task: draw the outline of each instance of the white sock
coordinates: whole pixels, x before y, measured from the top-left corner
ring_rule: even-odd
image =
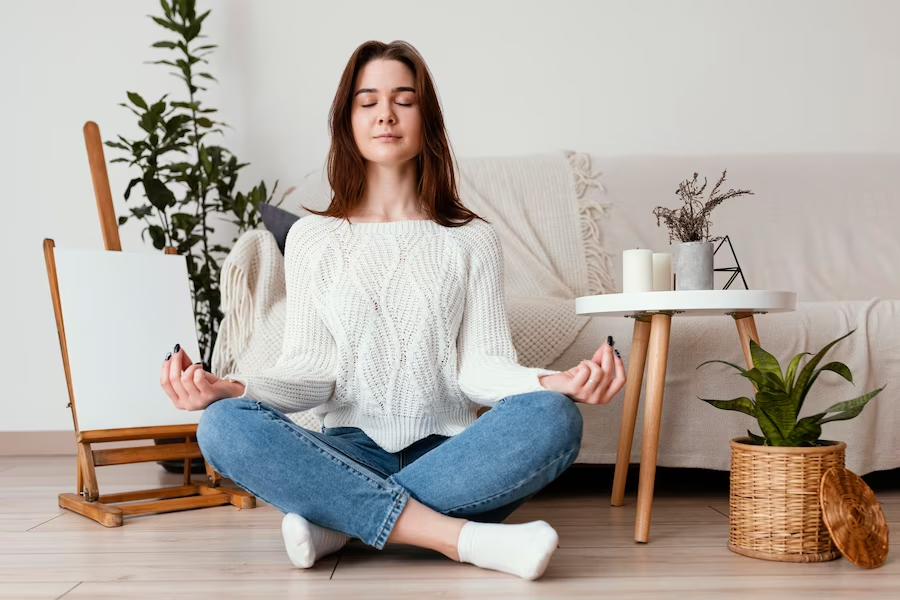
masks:
[[[292,563],[299,568],[309,568],[319,559],[340,550],[349,540],[348,536],[319,526],[311,523],[298,514],[289,513],[283,518],[282,527],[282,532],[287,553]]]
[[[469,521],[463,527],[459,535],[458,550],[460,560],[484,568],[513,574],[525,579],[534,580],[542,575],[558,545],[558,534],[546,521],[536,521],[523,524],[504,524],[482,523]]]

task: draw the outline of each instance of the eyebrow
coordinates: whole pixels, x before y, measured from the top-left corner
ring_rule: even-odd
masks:
[[[401,92],[415,92],[414,88],[406,86],[400,86],[392,89],[392,93]],[[378,90],[374,88],[362,88],[355,92],[354,96],[356,96],[365,93],[376,93]]]

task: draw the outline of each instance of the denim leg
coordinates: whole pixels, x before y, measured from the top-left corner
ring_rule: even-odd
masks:
[[[383,547],[410,495],[401,486],[340,450],[341,438],[307,430],[296,425],[281,413],[261,403],[243,399],[225,399],[214,403],[205,410],[197,430],[198,441],[204,456],[217,471],[284,513],[297,513],[314,523],[359,539],[379,550]]]
[[[526,500],[559,476],[574,462],[580,448],[583,424],[581,414],[571,398],[548,390],[505,398],[460,434],[446,441],[387,479],[401,485],[413,498],[442,513],[479,521],[501,522]]]

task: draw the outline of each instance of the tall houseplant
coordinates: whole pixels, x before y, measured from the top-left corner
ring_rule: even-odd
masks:
[[[722,175],[710,192],[705,202],[702,198],[707,186],[705,177],[702,186],[698,181],[698,174],[694,172],[693,179],[683,181],[675,192],[683,200],[683,206],[674,210],[659,205],[653,211],[659,227],[664,222],[668,230],[670,244],[675,240],[682,242],[676,247],[675,262],[675,276],[676,290],[712,290],[714,285],[713,276],[713,242],[723,239],[718,237],[710,237],[711,211],[725,200],[744,195],[753,195],[752,191],[730,189],[726,191],[721,190],[727,171],[723,171]]]
[[[248,163],[240,163],[235,155],[225,148],[210,141],[213,135],[222,133],[227,124],[214,118],[217,109],[206,107],[199,96],[208,89],[201,83],[217,80],[206,69],[206,57],[218,46],[203,43],[202,26],[211,11],[197,14],[195,0],[160,0],[162,16],[149,16],[175,39],[155,42],[152,47],[169,51],[169,57],[151,62],[174,69],[171,73],[185,83],[186,96],[179,100],[167,100],[168,94],[149,104],[139,93],[127,92],[128,102],[120,104],[133,112],[144,135],[132,141],[119,134],[118,140],[104,142],[107,146],[125,151],[129,156],[113,159],[139,169],[140,175],[131,179],[124,192],[125,201],[133,200],[132,191],[139,187],[143,192],[143,200],[118,219],[120,227],[133,218],[147,223],[141,234],[144,240],[148,234],[155,248],[174,247],[187,261],[202,363],[209,367],[220,323],[223,317],[219,290],[220,262],[230,250],[230,246],[212,241],[217,220],[230,222],[237,230],[231,244],[245,231],[256,228],[260,222],[259,204],[272,202],[278,184],[277,180],[270,194],[263,181],[245,193],[236,190],[238,173]]]
[[[823,521],[819,500],[819,483],[829,467],[844,467],[845,443],[820,439],[823,423],[854,418],[859,415],[868,402],[882,391],[882,387],[805,417],[799,416],[812,387],[823,372],[835,373],[852,383],[852,373],[846,364],[834,361],[818,366],[828,351],[836,344],[854,332],[850,332],[823,347],[801,369],[801,362],[808,352],[797,354],[783,371],[777,359],[751,339],[750,346],[753,368],[747,369],[717,359],[700,364],[723,363],[736,368],[741,375],[752,382],[756,390],[754,398],[742,397],[729,400],[702,400],[720,409],[738,411],[755,418],[760,428],[761,436],[748,431],[748,437],[731,440],[730,531],[729,549],[744,555],[771,560],[802,562],[830,560],[840,556]]]

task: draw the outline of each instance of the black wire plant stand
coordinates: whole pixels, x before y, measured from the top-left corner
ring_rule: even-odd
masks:
[[[719,243],[714,252],[714,257],[718,252],[726,242],[727,242],[735,263],[735,267],[714,268],[714,272],[731,272],[732,274],[722,289],[724,290],[729,288],[738,276],[740,277],[745,289],[749,289],[732,244],[728,235],[726,235]]]

